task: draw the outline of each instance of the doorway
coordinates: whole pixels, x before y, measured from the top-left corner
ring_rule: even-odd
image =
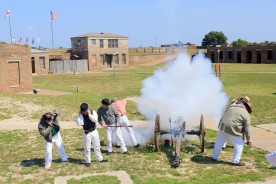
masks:
[[[215,61],[215,56],[214,51],[211,51],[211,60],[213,64]]]
[[[107,66],[108,68],[112,68],[112,54],[106,54],[106,58]]]
[[[241,51],[237,51],[237,63],[241,63]]]
[[[32,65],[32,73],[35,73],[35,57],[31,57]]]
[[[252,63],[252,52],[251,51],[247,51],[246,54],[246,59],[247,63]]]
[[[261,63],[262,61],[262,57],[261,59],[262,54],[261,56],[261,51],[257,51],[257,63]]]

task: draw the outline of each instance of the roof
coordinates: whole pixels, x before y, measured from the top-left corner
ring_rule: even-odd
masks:
[[[99,33],[88,33],[72,37],[73,38],[86,37],[90,37],[105,38],[129,38],[126,36],[124,36],[116,34],[110,33],[105,33],[101,32]]]
[[[43,50],[35,49],[31,49],[31,53],[33,54],[40,53],[48,53],[48,50]]]

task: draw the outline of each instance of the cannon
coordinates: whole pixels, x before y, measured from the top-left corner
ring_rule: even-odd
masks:
[[[175,146],[175,150],[173,158],[171,165],[173,167],[178,167],[181,161],[180,157],[180,151],[182,139],[183,138],[187,135],[195,135],[199,136],[200,141],[201,145],[200,148],[201,152],[204,152],[204,141],[205,135],[204,120],[203,115],[201,115],[200,124],[199,130],[186,130],[186,122],[182,120],[184,119],[181,117],[179,117],[176,123],[177,126],[172,127],[171,129],[171,120],[169,120],[170,122],[170,130],[162,130],[160,126],[160,116],[158,113],[156,116],[155,122],[154,141],[155,145],[155,149],[156,151],[160,151],[160,145],[161,135],[168,134],[172,135],[171,136],[171,143],[173,147],[173,138],[172,138],[174,135]]]

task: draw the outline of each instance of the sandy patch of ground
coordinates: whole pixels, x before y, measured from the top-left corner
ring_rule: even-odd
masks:
[[[133,182],[128,174],[124,171],[112,171],[108,172],[100,173],[88,174],[76,176],[71,176],[59,177],[55,178],[54,183],[57,184],[66,184],[67,182],[67,180],[74,179],[80,179],[85,177],[101,175],[116,176],[120,180],[121,184],[133,184]]]
[[[39,91],[37,94],[44,95],[68,95],[73,93],[67,92],[58,91],[48,90],[42,89],[38,89]],[[22,93],[18,93],[21,94],[33,94],[37,95],[36,94],[32,92],[24,92]]]

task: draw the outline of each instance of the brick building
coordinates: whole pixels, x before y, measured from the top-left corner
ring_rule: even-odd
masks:
[[[258,63],[275,64],[276,62],[276,45],[266,46],[262,46],[248,45],[250,46],[230,47],[225,46],[219,47],[207,47],[207,57],[209,57],[210,58],[212,62],[227,63]]]
[[[31,65],[32,71],[32,73],[41,74],[48,74],[49,72],[49,54],[48,50],[31,49],[31,59],[32,67]]]
[[[113,68],[115,62],[115,67],[123,68],[124,67],[128,67],[129,63],[128,48],[128,37],[110,33],[90,33],[86,34],[80,35],[71,38],[72,56],[74,57],[70,59],[88,59],[88,71],[108,68]]]
[[[25,92],[32,91],[32,81],[31,60],[31,49],[27,46],[23,45],[5,44],[0,44],[0,92],[3,93],[10,93]]]

